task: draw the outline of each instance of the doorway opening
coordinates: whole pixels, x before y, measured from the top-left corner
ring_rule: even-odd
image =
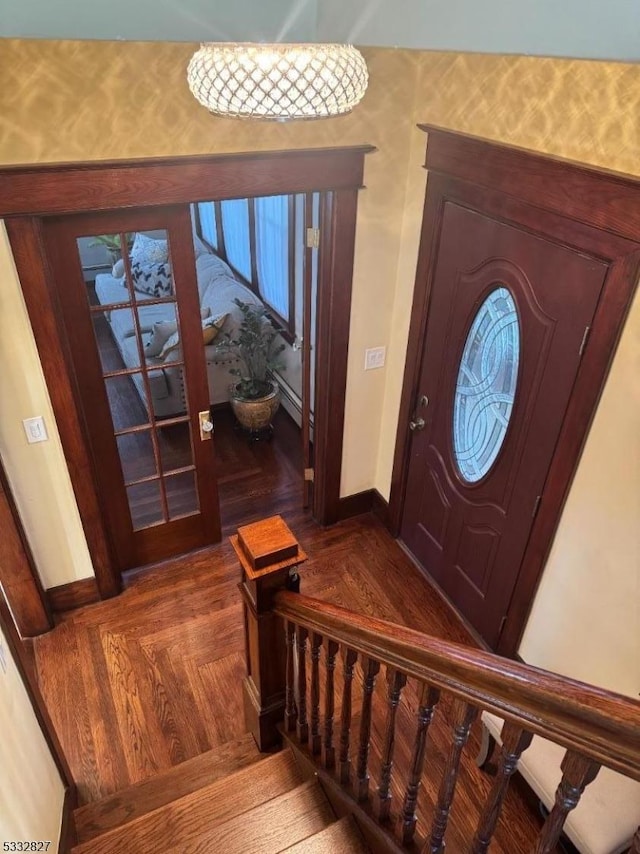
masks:
[[[222,281],[221,266],[246,298],[265,309],[292,358],[314,363],[314,371],[304,371],[300,391],[310,417],[297,424],[289,367],[278,378],[286,400],[278,416],[297,439],[282,441],[290,464],[298,447],[296,490],[310,502],[311,515],[325,525],[338,520],[349,324],[357,200],[368,145],[349,148],[40,168],[0,176],[23,187],[20,194],[2,194],[8,207],[3,213],[71,475],[101,597],[117,594],[122,569],[161,559],[165,545],[172,554],[220,539],[217,489],[228,488],[230,508],[237,491],[238,471],[229,471],[218,484],[213,441],[206,436],[208,421],[218,422],[222,450],[227,401],[211,395],[205,348],[216,344],[203,338],[215,326],[223,344],[224,325],[212,304],[205,318],[199,286],[206,287],[197,269],[201,256],[218,269],[209,271],[211,279]],[[273,243],[273,222],[259,232],[254,229],[264,210],[273,218],[274,199],[278,199],[292,231],[304,241],[298,257],[289,256],[288,305],[267,284],[273,265],[253,249]],[[127,242],[138,234],[157,244],[167,241],[171,271],[168,284],[156,278],[149,295],[138,288]],[[105,270],[94,270],[92,292],[84,279],[91,262],[80,257],[78,240],[96,241],[101,236],[118,238],[124,269],[117,277],[110,258]],[[156,323],[175,323],[179,345],[162,365],[149,361],[147,350]],[[115,425],[107,387],[118,385],[138,401],[138,423]],[[243,266],[238,250],[238,232],[231,225],[241,206],[249,221],[250,261]],[[307,310],[299,336],[294,309],[296,270],[301,268]],[[229,526],[260,500],[260,485],[229,511]],[[117,362],[102,365],[94,320],[100,318],[102,342]],[[125,474],[117,445],[131,445],[134,470]],[[120,277],[118,302],[97,292]],[[115,519],[124,522],[125,540],[114,544]],[[143,318],[142,313],[169,311],[176,317]],[[281,454],[273,481],[283,485]],[[101,467],[111,488],[104,490],[98,471]],[[155,470],[143,470],[141,461],[153,459]],[[182,379],[184,403],[180,409],[171,407],[181,395]],[[132,518],[138,513],[145,522],[137,530]],[[189,441],[168,434],[185,434],[188,422]],[[190,444],[191,460],[179,456]],[[139,443],[146,443],[147,454],[140,454]],[[257,467],[244,459],[245,471]]]

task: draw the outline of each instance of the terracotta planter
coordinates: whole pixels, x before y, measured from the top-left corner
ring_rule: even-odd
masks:
[[[230,403],[235,416],[241,426],[246,430],[252,433],[261,433],[269,429],[271,425],[271,421],[279,406],[280,402],[279,389],[276,383],[272,382],[272,392],[257,400],[247,400],[237,395],[237,386],[232,386]]]

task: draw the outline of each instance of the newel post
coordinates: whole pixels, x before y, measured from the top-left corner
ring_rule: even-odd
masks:
[[[268,751],[280,741],[276,726],[284,719],[286,683],[286,642],[282,622],[273,611],[273,598],[278,591],[295,587],[297,582],[297,568],[307,557],[283,519],[278,515],[240,528],[230,540],[240,562],[241,570],[241,582],[239,586],[243,599],[247,677],[243,684],[244,709],[246,724],[261,751]]]

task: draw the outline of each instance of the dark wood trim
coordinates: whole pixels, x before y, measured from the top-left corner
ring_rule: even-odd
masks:
[[[100,595],[95,577],[90,577],[50,588],[46,592],[51,609],[55,613],[64,613],[100,601]]]
[[[421,364],[421,351],[425,333],[432,283],[432,264],[435,260],[440,234],[439,226],[444,198],[432,182],[426,194],[423,216],[406,358],[392,473],[389,507],[390,530],[395,537],[399,536],[407,483],[410,439],[408,424],[416,407]]]
[[[385,526],[389,528],[389,507],[388,503],[376,489],[369,489],[361,492],[346,496],[340,498],[338,508],[338,519],[342,521],[360,515],[371,512],[375,513]]]
[[[218,246],[214,251],[226,258],[226,249],[224,241],[224,233],[222,223],[222,210],[220,201],[214,201],[215,219]]]
[[[102,498],[86,473],[91,470],[91,457],[85,425],[75,405],[77,386],[58,297],[43,242],[43,219],[15,214],[83,213],[134,207],[152,208],[168,204],[187,204],[202,200],[321,191],[325,200],[319,266],[318,297],[318,331],[323,357],[317,381],[317,393],[321,401],[315,427],[322,440],[316,442],[316,483],[313,506],[314,517],[326,524],[336,520],[340,486],[349,328],[358,189],[362,186],[365,153],[375,150],[369,145],[348,148],[103,163],[0,168],[0,216],[7,216],[7,230],[57,422],[101,598],[118,594],[122,582],[101,507]]]
[[[303,461],[303,470],[312,468],[311,417],[312,406],[311,393],[312,358],[311,346],[312,330],[313,270],[313,247],[308,246],[305,239],[304,244],[302,302],[303,314],[301,355],[302,365],[301,412],[301,434]],[[313,225],[313,193],[306,193],[304,197],[303,224],[303,233]],[[303,485],[303,506],[307,508],[311,505],[312,489],[312,482],[305,479]]]
[[[448,692],[467,703],[492,712],[560,745],[580,753],[634,779],[640,779],[640,730],[637,725],[640,701],[462,644],[452,643],[407,627],[355,612],[306,595],[279,590],[274,597],[274,611],[280,617],[310,634],[316,633],[364,656],[428,685]]]
[[[35,218],[16,218],[6,220],[6,227],[40,357],[44,375],[55,414],[71,480],[83,525],[101,597],[106,598],[117,594],[120,589],[120,578],[116,572],[98,498],[92,478],[86,476],[93,469],[83,424],[75,404],[76,394],[75,381],[55,288],[49,269],[43,245],[41,221]]]
[[[448,130],[427,124],[419,124],[419,128],[428,133],[427,155],[425,165],[429,172],[456,176],[463,180],[493,189],[591,226],[609,231],[632,240],[637,240],[640,233],[639,177],[595,167],[548,155]]]
[[[247,200],[248,212],[248,223],[249,245],[251,272],[251,282],[247,284],[259,297],[260,295],[257,267],[256,230],[255,225],[256,221],[255,210],[255,199],[251,198]]]
[[[368,144],[348,147],[210,155],[193,157],[163,158],[38,166],[11,166],[0,169],[0,217],[75,213],[131,207],[139,207],[305,192],[311,187],[316,191],[338,190],[362,187],[364,155],[376,149]],[[327,169],[327,156],[332,158],[331,168]]]
[[[44,737],[62,781],[64,787],[72,792],[70,797],[76,797],[76,786],[71,771],[64,754],[38,684],[37,673],[30,654],[26,651],[19,635],[1,586],[0,588],[0,628],[6,640],[8,647],[24,686]]]
[[[77,836],[75,824],[74,812],[78,805],[77,787],[70,787],[65,790],[65,794],[63,806],[61,829],[59,846],[58,850],[60,854],[70,854],[71,850],[77,843]]]
[[[377,489],[374,489],[372,497],[372,512],[378,517],[385,527],[389,530],[391,529],[391,525],[389,509],[389,502],[381,495]]]
[[[448,199],[508,222],[517,208],[518,221],[535,233],[543,233],[568,246],[609,262],[609,269],[557,445],[498,646],[499,653],[512,656],[517,650],[559,520],[615,351],[640,273],[640,180],[426,126],[420,127],[429,132],[426,165],[430,173],[425,201],[405,371],[396,442],[389,509],[390,531],[398,536],[404,504],[410,444],[407,426],[414,409],[421,367],[421,355],[429,308],[433,270],[440,238],[441,208]]]
[[[374,489],[369,489],[361,492],[340,498],[338,508],[338,517],[340,521],[373,511],[373,499]]]
[[[0,580],[20,634],[24,638],[34,637],[53,628],[53,620],[44,593],[10,488],[1,460],[0,462],[0,540]]]
[[[318,267],[316,349],[316,391],[314,433],[315,474],[313,498],[314,517],[322,524],[333,524],[339,517],[340,480],[341,478],[348,349],[357,208],[357,190],[322,194],[320,213],[320,250]]]

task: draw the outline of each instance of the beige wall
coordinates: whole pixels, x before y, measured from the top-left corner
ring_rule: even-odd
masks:
[[[163,44],[0,41],[0,163],[39,162],[317,146],[367,142],[379,148],[367,158],[366,187],[360,197],[348,377],[342,495],[375,486],[388,497],[424,188],[423,156],[425,140],[414,122],[429,122],[602,166],[638,174],[640,167],[640,65],[595,62],[367,49],[372,85],[363,103],[351,116],[317,123],[258,125],[213,118],[190,97],[183,73],[193,46]],[[10,315],[0,312],[0,342],[13,357],[0,383],[0,446],[21,510],[32,501],[34,510],[27,527],[44,579],[70,580],[89,571],[59,449],[35,452],[25,447],[16,423],[47,402],[28,327],[9,260],[0,244],[0,274],[4,291],[13,292]],[[628,437],[630,459],[638,452],[638,431],[625,403],[626,385],[612,379],[598,414],[599,433],[594,426],[559,532],[540,596],[560,595],[559,567],[587,592],[600,572],[598,553],[606,547],[620,574],[635,572],[630,536],[610,542],[604,527],[587,557],[571,547],[575,534],[569,508],[578,516],[594,506],[594,477],[599,501],[606,497],[622,520],[636,517],[624,470],[616,469],[616,477],[603,476],[604,435]],[[569,646],[576,627],[546,608],[534,610],[523,649],[542,663],[551,663],[545,643],[551,617]],[[624,334],[615,370],[637,383],[630,341],[638,328],[637,307]],[[69,524],[56,553],[43,545],[58,524],[53,517],[37,518],[34,496]],[[364,348],[387,345],[387,366],[383,370],[363,372]],[[43,483],[38,453],[47,457],[49,474]],[[631,631],[640,624],[626,609],[623,616]],[[607,660],[597,671],[609,673]],[[25,374],[32,391],[22,388]]]
[[[637,698],[640,690],[640,298],[638,293],[626,325],[552,549],[520,649],[523,658],[536,664]]]
[[[34,713],[13,659],[8,652],[6,640],[0,629],[0,731],[3,735],[0,746],[0,842],[24,840],[51,841],[49,852],[58,851],[64,792],[64,788]]]

